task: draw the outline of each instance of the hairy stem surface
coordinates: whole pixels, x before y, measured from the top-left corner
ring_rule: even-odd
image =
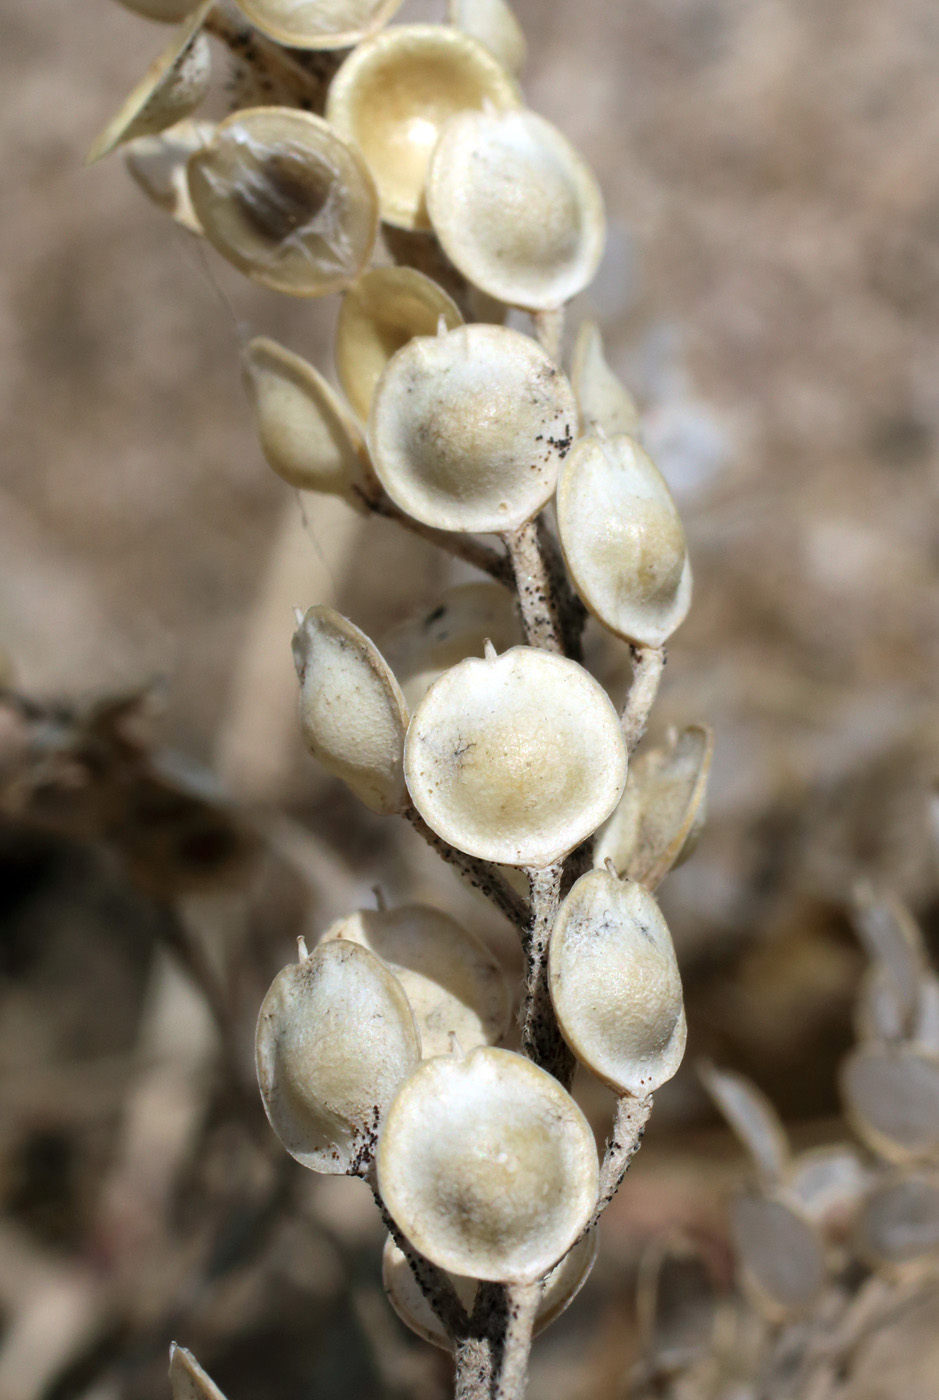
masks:
[[[514,578],[526,641],[531,646],[560,654],[564,653],[560,615],[554,584],[549,567],[539,541],[538,527],[535,521],[529,521],[517,530],[506,534],[504,538]]]

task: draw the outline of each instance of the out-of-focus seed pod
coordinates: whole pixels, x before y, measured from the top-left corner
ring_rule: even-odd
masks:
[[[692,725],[666,745],[643,753],[631,763],[623,799],[597,838],[594,849],[594,866],[600,869],[609,858],[619,874],[637,880],[654,891],[668,873],[692,854],[704,824],[707,786],[713,751],[713,732],[708,725]]]
[[[382,962],[365,948],[344,940],[325,943],[278,973],[262,1004],[257,1027],[256,1052],[258,1078],[267,1117],[287,1151],[309,1169],[328,1174],[360,1175],[371,1163],[383,1117],[400,1084],[421,1060],[420,1037],[403,988]]]
[[[731,1232],[744,1284],[758,1306],[772,1317],[804,1314],[817,1299],[825,1282],[826,1270],[824,1248],[819,1232],[794,1200],[783,1192],[771,1195],[751,1194],[740,1196],[730,1204]]]
[[[173,1342],[170,1347],[170,1360],[169,1375],[173,1400],[226,1400],[223,1394],[196,1360],[191,1352]]]
[[[408,805],[402,766],[403,743],[409,720],[406,704],[393,674],[370,639],[353,624],[330,607],[321,604],[308,610],[293,637],[293,656],[300,684],[299,710],[301,730],[308,748],[330,773],[341,778],[371,810],[383,814],[398,813]]]
[[[855,1241],[859,1255],[873,1266],[899,1266],[939,1253],[939,1175],[920,1171],[902,1174],[884,1182],[871,1191],[864,1202],[858,1220]]]
[[[219,125],[211,144],[191,157],[187,171],[192,205],[208,239],[225,258],[254,280],[277,291],[296,296],[317,296],[343,289],[359,275],[370,259],[378,228],[377,197],[372,179],[360,155],[320,118],[302,111],[277,106],[239,110]]]
[[[653,897],[638,882],[624,882],[608,872],[594,870],[579,878],[562,903],[549,942],[549,977],[551,998],[562,1034],[579,1060],[618,1093],[645,1098],[675,1074],[683,1056],[687,1036],[680,976],[668,927]]]
[[[455,114],[470,109],[515,107],[521,99],[513,79],[484,46],[460,30],[434,25],[397,25],[361,43],[347,58],[332,81],[327,101],[327,117],[339,133],[360,148],[376,182],[383,220],[406,229],[429,228],[425,197],[425,182],[429,161],[443,124]]]
[[[122,6],[144,17],[163,22],[178,23],[194,10],[200,0],[117,0]]]
[[[192,207],[188,186],[187,165],[190,156],[210,142],[215,129],[214,123],[199,121],[183,121],[167,131],[156,136],[136,138],[127,145],[124,152],[125,164],[131,176],[151,201],[171,215],[181,226],[198,235],[202,235],[202,229]]]
[[[386,638],[383,650],[399,681],[409,706],[415,708],[432,683],[451,667],[470,656],[478,656],[488,639],[498,653],[523,642],[522,630],[512,593],[496,582],[457,585],[445,591],[433,609],[402,624]]]
[[[785,1177],[786,1187],[810,1220],[821,1228],[829,1238],[843,1239],[850,1230],[864,1194],[870,1186],[872,1173],[855,1147],[847,1143],[812,1149],[802,1153],[791,1162]]]
[[[391,357],[414,337],[436,335],[442,317],[446,329],[451,330],[462,324],[462,316],[452,298],[430,278],[410,267],[378,267],[364,274],[344,295],[336,331],[335,358],[339,380],[352,407],[362,422],[367,421],[374,390]]]
[[[343,402],[319,372],[304,359],[265,337],[252,340],[243,354],[244,379],[253,404],[260,443],[267,462],[277,475],[297,489],[337,494],[357,504],[373,485],[366,447],[359,428]]]
[[[576,405],[567,379],[533,339],[503,327],[475,324],[432,337],[415,337],[391,359],[375,391],[368,428],[368,441],[375,470],[392,499],[411,516],[439,529],[469,532],[502,532],[515,530],[538,513],[551,497],[576,424]]]
[[[718,1301],[713,1276],[697,1243],[677,1230],[669,1235],[656,1237],[644,1251],[640,1260],[636,1304],[638,1326],[648,1364],[657,1372],[673,1373],[690,1365],[698,1358],[709,1353],[715,1341],[718,1323]]]
[[[384,1247],[382,1265],[383,1284],[391,1306],[404,1324],[425,1340],[445,1350],[452,1350],[452,1343],[416,1282],[406,1258],[389,1236]],[[597,1253],[596,1231],[592,1231],[580,1240],[548,1274],[537,1310],[533,1330],[536,1335],[546,1329],[573,1301],[591,1272]],[[478,1286],[476,1280],[450,1274],[454,1288],[468,1313],[472,1313]]]
[[[496,299],[532,311],[557,309],[590,283],[601,260],[606,232],[602,198],[594,176],[573,147],[554,126],[527,109],[501,112],[464,112],[448,121],[432,155],[425,194],[431,222],[446,254],[467,279]]]
[[[854,1025],[857,1038],[860,1042],[889,1043],[903,1040],[908,1026],[909,1007],[905,1005],[892,973],[883,963],[875,962],[864,971],[859,984],[854,1009]]]
[[[614,374],[606,360],[601,333],[595,321],[585,320],[579,327],[571,362],[571,380],[578,403],[581,434],[594,433],[598,428],[609,438],[625,434],[636,437],[639,425],[639,413],[635,400]]]
[[[503,654],[465,660],[435,681],[417,708],[408,731],[405,752],[406,781],[415,807],[438,835],[468,854],[509,865],[543,868],[564,856],[595,830],[620,799],[626,775],[626,753],[617,714],[603,689],[586,670],[568,659],[529,647],[516,647]]]
[[[899,1162],[929,1158],[939,1153],[939,1056],[910,1047],[869,1045],[857,1048],[842,1064],[840,1075],[841,1092],[852,1127],[861,1139],[882,1157]]]
[[[238,7],[257,28],[281,44],[302,49],[341,49],[357,43],[387,22],[401,5],[402,0],[234,0]]]
[[[401,983],[420,1032],[423,1058],[449,1053],[452,1035],[463,1051],[498,1041],[504,1035],[510,1011],[509,989],[500,967],[483,943],[446,914],[432,907],[414,904],[395,909],[361,910],[329,926],[320,943],[338,939],[362,945],[378,956]]]
[[[939,977],[929,972],[920,979],[915,1018],[912,1031],[912,1040],[919,1048],[939,1056]]]
[[[425,1062],[401,1087],[387,1115],[377,1157],[379,1189],[391,1215],[413,1245],[441,1268],[479,1280],[525,1284],[539,1279],[558,1262],[585,1229],[597,1200],[598,1162],[592,1131],[577,1105],[552,1076],[514,1052],[482,1046],[463,1057],[439,1057]]]
[[[203,21],[215,0],[204,0],[185,21],[124,102],[118,112],[94,141],[87,155],[87,164],[95,162],[122,144],[138,137],[156,135],[192,114],[206,95],[211,75],[211,52],[208,38],[202,30]]]
[[[732,1130],[749,1154],[763,1183],[768,1186],[778,1184],[787,1173],[790,1159],[790,1149],[785,1129],[772,1103],[751,1081],[736,1072],[720,1069],[706,1062],[698,1066],[698,1072],[704,1086]]]
[[[588,436],[577,441],[559,477],[557,499],[559,533],[562,547],[576,590],[585,604],[606,628],[634,644],[660,647],[686,617],[691,602],[692,580],[683,527],[666,482],[644,451],[630,437],[622,436],[607,441]]]
[[[486,46],[495,56],[507,71],[518,74],[524,65],[527,47],[524,33],[515,15],[505,0],[449,0],[449,18],[451,22]]]
[[[870,885],[862,883],[855,889],[853,923],[873,967],[884,970],[882,980],[890,984],[888,994],[892,997],[902,1023],[908,1029],[915,1015],[920,982],[927,969],[927,959],[920,929],[906,906],[891,892],[876,892]]]

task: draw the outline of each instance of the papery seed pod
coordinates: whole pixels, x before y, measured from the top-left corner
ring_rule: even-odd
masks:
[[[552,1076],[514,1052],[482,1046],[463,1057],[439,1057],[425,1062],[401,1087],[387,1115],[377,1157],[379,1190],[391,1215],[413,1245],[441,1268],[480,1280],[525,1284],[541,1278],[573,1245],[587,1225],[598,1196],[598,1161],[592,1131],[577,1105]]]
[[[257,1073],[265,1110],[274,1130],[288,1152],[309,1169],[328,1174],[360,1175],[371,1162],[384,1114],[398,1088],[420,1061],[420,1037],[403,988],[381,961],[366,949],[345,940],[326,943],[278,973],[261,1006],[256,1035]]]
[[[163,22],[178,23],[194,10],[200,0],[117,0],[123,7],[144,17]]]
[[[408,731],[405,750],[405,776],[415,808],[440,837],[469,854],[508,865],[544,868],[566,854],[594,831],[620,798],[626,776],[626,754],[617,714],[603,689],[586,670],[568,659],[529,647],[515,647],[500,656],[464,660],[435,681],[417,708]]]
[[[482,43],[492,52],[507,71],[518,75],[524,65],[527,47],[524,33],[515,15],[505,0],[449,0],[449,18],[452,23]]]
[[[780,1182],[789,1170],[790,1150],[785,1129],[772,1103],[751,1081],[736,1072],[720,1069],[705,1061],[698,1066],[698,1073],[704,1086],[736,1136],[748,1152],[763,1182],[768,1186]]]
[[[773,1317],[804,1314],[817,1299],[825,1282],[826,1268],[823,1244],[818,1231],[794,1200],[785,1193],[770,1195],[745,1194],[730,1203],[731,1233],[745,1286],[761,1310]]]
[[[391,1306],[404,1324],[426,1341],[445,1350],[452,1350],[452,1343],[417,1283],[406,1258],[389,1236],[384,1247],[382,1263],[383,1284]],[[591,1231],[580,1240],[548,1274],[537,1310],[533,1331],[535,1335],[545,1330],[572,1302],[589,1276],[596,1258],[597,1246],[596,1231]],[[455,1290],[468,1313],[472,1313],[478,1287],[477,1280],[450,1274]]]
[[[559,534],[564,555],[577,592],[590,611],[613,633],[637,645],[660,647],[684,619],[690,606],[692,582],[683,527],[666,482],[644,451],[632,439],[622,436],[607,441],[587,436],[576,443],[559,477],[557,499]]]
[[[464,112],[448,121],[434,150],[427,177],[426,202],[432,225],[448,257],[470,282],[497,299],[532,311],[558,308],[590,283],[601,260],[606,233],[602,198],[594,176],[569,141],[548,122],[527,109],[502,112]]]
[[[680,976],[668,927],[653,897],[638,882],[621,881],[609,872],[594,870],[579,878],[561,904],[549,942],[549,978],[551,998],[562,1034],[579,1060],[618,1093],[646,1097],[674,1075],[683,1056],[687,1034]]]
[[[359,505],[375,486],[365,445],[357,424],[343,402],[319,372],[304,359],[265,337],[252,340],[243,354],[244,379],[254,407],[259,440],[266,460],[278,476],[297,489],[337,494]]]
[[[187,163],[193,153],[208,144],[215,132],[215,123],[201,121],[184,121],[156,136],[138,138],[128,143],[124,152],[125,164],[131,176],[151,201],[171,215],[175,221],[192,233],[202,235],[202,229],[192,207],[188,186]]]
[[[644,752],[631,763],[622,800],[600,833],[594,847],[594,867],[601,868],[609,858],[619,874],[637,880],[654,891],[668,873],[692,854],[704,824],[707,786],[713,752],[713,732],[709,725],[692,725],[662,747]]]
[[[571,380],[578,403],[581,434],[589,434],[598,429],[608,438],[624,434],[636,437],[639,425],[639,413],[635,400],[614,374],[606,360],[600,329],[595,322],[586,319],[579,327],[571,362]]]
[[[169,1375],[173,1400],[226,1400],[223,1394],[196,1360],[191,1352],[173,1342],[170,1346],[170,1360]]]
[[[516,529],[536,515],[552,495],[576,422],[576,407],[568,381],[533,339],[505,327],[474,324],[432,337],[416,337],[392,357],[375,391],[368,428],[368,441],[375,470],[390,496],[410,515],[433,527],[462,532],[503,532]]]
[[[129,95],[117,113],[93,142],[86,159],[89,164],[100,159],[121,144],[139,137],[158,134],[189,116],[199,106],[207,92],[211,75],[211,52],[208,38],[201,27],[215,0],[203,0],[180,27],[170,42]]]
[[[873,967],[881,969],[879,992],[892,1000],[903,1027],[908,1028],[914,1018],[920,981],[926,970],[926,954],[920,930],[908,909],[896,896],[888,892],[876,892],[869,884],[862,883],[855,889],[853,923]]]
[[[423,1058],[449,1053],[453,1035],[463,1051],[500,1040],[505,1032],[510,1010],[510,1000],[507,982],[499,966],[483,943],[442,911],[429,906],[413,904],[394,909],[361,910],[330,925],[320,941],[345,940],[364,946],[381,959],[402,985],[420,1033]]]
[[[407,707],[393,674],[368,636],[330,607],[322,605],[309,608],[293,637],[293,656],[300,684],[299,710],[301,730],[308,748],[330,773],[341,778],[370,809],[383,815],[401,811],[408,805],[402,766],[403,742],[408,723]]]
[[[281,44],[302,49],[341,49],[355,44],[387,22],[400,7],[402,0],[234,0],[238,7],[257,28]]]
[[[416,707],[432,683],[451,667],[470,656],[479,656],[488,638],[498,653],[524,641],[515,601],[508,590],[494,581],[459,585],[444,591],[434,608],[400,625],[384,640],[383,651],[398,678],[409,707]]]
[[[840,1074],[841,1092],[852,1127],[865,1143],[888,1160],[905,1161],[931,1157],[939,1153],[939,1056],[907,1046],[871,1046],[858,1047],[842,1064]]]
[[[864,1201],[857,1224],[855,1243],[859,1256],[873,1266],[898,1266],[939,1252],[939,1177],[935,1173],[913,1172],[895,1176],[876,1187]]]
[[[800,1154],[789,1165],[785,1178],[786,1189],[799,1204],[806,1216],[830,1237],[843,1238],[851,1226],[865,1192],[871,1184],[872,1174],[855,1147],[845,1143],[808,1150]]]
[[[425,24],[395,26],[363,42],[353,50],[333,79],[327,101],[327,117],[339,133],[361,150],[378,188],[382,219],[405,229],[430,227],[424,197],[427,167],[442,126],[453,114],[490,105],[495,109],[517,106],[521,98],[513,79],[485,47],[460,30]]]
[[[187,174],[193,207],[208,239],[221,254],[252,279],[275,290],[297,296],[320,296],[346,287],[359,275],[371,256],[378,228],[377,194],[362,157],[319,117],[291,108],[261,107],[237,111],[218,126],[211,144],[191,157]]]

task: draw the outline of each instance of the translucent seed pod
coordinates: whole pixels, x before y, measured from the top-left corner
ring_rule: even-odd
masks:
[[[194,10],[200,0],[119,0],[120,4],[125,8],[144,17],[163,22],[178,23]]]
[[[301,730],[308,748],[330,773],[341,778],[370,809],[381,814],[398,813],[408,805],[402,766],[403,743],[408,723],[408,710],[395,678],[375,646],[363,632],[331,608],[321,604],[308,610],[293,637],[293,656],[300,684],[299,710]]]
[[[140,137],[128,143],[124,151],[125,164],[130,175],[151,201],[172,216],[175,221],[192,233],[202,235],[202,229],[192,207],[188,186],[187,163],[192,154],[209,143],[215,131],[215,123],[200,121],[182,121],[167,131],[153,137]]]
[[[579,878],[562,903],[549,942],[549,981],[551,998],[562,1034],[579,1060],[620,1095],[648,1096],[676,1073],[683,1055],[687,1035],[680,976],[668,927],[653,897],[635,881],[624,882],[608,872],[594,870]]]
[[[506,0],[449,0],[449,18],[451,22],[486,46],[495,56],[507,71],[517,75],[524,66],[527,46],[523,30]]]
[[[772,1317],[804,1314],[815,1303],[825,1283],[826,1271],[824,1247],[819,1232],[794,1200],[783,1192],[770,1195],[747,1194],[730,1203],[731,1233],[744,1284],[758,1306]]]
[[[548,122],[527,109],[501,112],[465,112],[452,118],[445,126],[431,159],[426,188],[427,209],[434,229],[448,257],[470,282],[498,300],[532,311],[556,309],[586,287],[597,271],[605,242],[605,219],[601,194],[593,174],[567,139]]]
[[[872,1174],[854,1145],[843,1143],[804,1151],[792,1161],[786,1175],[786,1187],[810,1220],[821,1228],[828,1237],[843,1238],[849,1231],[863,1197],[871,1184]]]
[[[327,118],[340,134],[360,149],[376,181],[383,220],[406,229],[430,228],[425,200],[425,182],[430,158],[444,123],[455,114],[488,105],[496,109],[518,106],[520,96],[514,80],[484,46],[460,30],[434,25],[400,25],[370,38],[353,50],[333,79],[327,101]]]
[[[436,335],[442,318],[446,329],[451,330],[462,324],[463,317],[451,297],[427,276],[410,267],[377,267],[364,274],[344,295],[336,331],[335,360],[340,383],[352,407],[362,422],[367,421],[375,388],[392,356],[416,336]]]
[[[224,1395],[199,1364],[191,1352],[173,1342],[170,1347],[170,1360],[169,1375],[173,1400],[225,1400]]]
[[[443,912],[430,906],[413,904],[395,909],[361,910],[330,925],[320,941],[344,940],[364,946],[381,959],[402,985],[420,1033],[423,1058],[449,1053],[453,1035],[463,1051],[500,1040],[505,1033],[510,1011],[510,997],[507,983],[499,965],[482,942]]]
[[[901,1162],[931,1157],[939,1153],[939,1057],[909,1046],[860,1046],[841,1064],[840,1087],[849,1120],[858,1136],[878,1154],[890,1160]]]
[[[713,752],[713,732],[709,725],[693,725],[674,737],[668,745],[645,752],[631,763],[623,799],[599,835],[594,848],[594,866],[600,869],[609,858],[619,874],[637,880],[654,891],[668,873],[692,854],[704,824],[707,786]]]
[[[913,1172],[897,1176],[879,1185],[866,1197],[858,1219],[855,1242],[859,1256],[873,1266],[898,1266],[939,1253],[939,1177],[935,1173]]]
[[[465,660],[434,682],[414,713],[405,745],[405,775],[414,807],[439,836],[467,854],[509,865],[542,868],[563,857],[595,830],[616,804],[624,786],[627,759],[618,718],[603,688],[578,663],[531,647],[516,647],[499,656]]]
[[[732,1130],[749,1154],[763,1183],[767,1186],[778,1184],[788,1174],[790,1158],[789,1144],[785,1129],[771,1101],[747,1078],[736,1072],[720,1069],[709,1063],[702,1063],[697,1070],[704,1086]]]
[[[117,113],[93,142],[86,159],[90,165],[121,145],[138,137],[156,135],[192,114],[206,96],[211,76],[211,52],[208,38],[201,27],[215,0],[203,0],[180,27],[164,50],[133,89]]]
[[[280,971],[261,1005],[256,1034],[257,1075],[268,1120],[288,1152],[309,1169],[328,1174],[358,1175],[371,1163],[383,1117],[397,1089],[421,1060],[420,1037],[402,985],[375,955],[351,942],[332,940]]]
[[[387,22],[400,7],[402,0],[234,0],[238,7],[257,28],[281,44],[300,49],[341,49],[357,43]]]
[[[589,434],[598,429],[608,438],[623,435],[637,436],[639,424],[639,410],[632,396],[615,375],[606,360],[600,329],[594,320],[581,322],[576,339],[571,362],[571,378],[579,408],[580,434]]]
[[[242,360],[246,387],[253,404],[260,443],[265,459],[277,475],[297,489],[338,494],[358,505],[374,486],[365,443],[352,415],[322,375],[304,359],[265,337],[250,341]]]
[[[377,197],[372,179],[360,155],[319,117],[289,107],[260,107],[238,111],[220,124],[210,145],[191,157],[187,173],[193,207],[208,239],[221,254],[252,279],[272,289],[294,296],[320,296],[348,286],[369,262],[378,229]]]
[[[637,645],[660,647],[686,617],[691,602],[692,580],[683,527],[666,482],[644,451],[630,437],[622,436],[607,441],[588,436],[577,441],[560,474],[557,497],[560,542],[576,590],[587,607],[607,629]]]
[[[377,1157],[379,1188],[389,1212],[413,1245],[441,1268],[479,1280],[523,1284],[539,1279],[558,1262],[585,1229],[596,1203],[599,1171],[593,1133],[577,1105],[552,1076],[514,1052],[482,1046],[466,1055],[429,1059],[404,1082],[387,1115]]]
[[[444,591],[434,608],[400,625],[385,640],[383,650],[399,681],[409,706],[415,708],[434,681],[450,668],[470,656],[479,656],[488,639],[499,653],[524,641],[515,601],[507,588],[494,582],[457,585]]]
[[[384,1247],[382,1263],[383,1284],[391,1306],[402,1322],[424,1340],[445,1350],[452,1350],[452,1343],[416,1282],[405,1256],[389,1236]],[[596,1232],[592,1231],[580,1240],[548,1274],[536,1314],[533,1331],[536,1335],[546,1329],[572,1302],[589,1276],[596,1258],[597,1246]],[[477,1291],[477,1280],[450,1275],[454,1288],[468,1313],[472,1313]]]
[[[407,513],[426,524],[446,530],[469,532],[503,532],[516,529],[535,516],[551,497],[576,424],[576,406],[568,380],[532,338],[500,326],[473,324],[437,336],[414,338],[391,359],[375,391],[368,428],[368,442],[375,470],[390,496]]]

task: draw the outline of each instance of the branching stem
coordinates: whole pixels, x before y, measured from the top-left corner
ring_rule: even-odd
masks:
[[[521,929],[528,926],[530,911],[524,900],[508,883],[500,873],[488,864],[455,849],[435,833],[420,816],[414,808],[409,808],[403,814],[422,837],[446,862],[450,864],[474,887],[490,899],[511,922]]]
[[[369,1172],[368,1180],[378,1209],[384,1224],[395,1243],[404,1255],[419,1287],[449,1336],[456,1340],[465,1338],[469,1330],[469,1319],[447,1275],[415,1248],[403,1234],[388,1211],[378,1189],[373,1172]]]
[[[436,529],[406,514],[386,496],[370,497],[360,492],[360,498],[369,512],[394,521],[403,528],[488,574],[497,581],[511,587],[513,577],[511,564],[508,556],[468,535]]]
[[[553,1075],[567,1088],[570,1084],[574,1066],[573,1057],[560,1032],[550,996],[548,977],[548,942],[558,912],[563,864],[557,863],[543,870],[528,871],[531,891],[531,921],[525,942],[526,964],[526,987],[521,1016],[522,1024],[522,1053]]]
[[[658,690],[666,660],[664,648],[632,647],[634,669],[632,682],[621,717],[622,731],[630,758],[643,737]]]
[[[560,654],[564,653],[560,615],[556,593],[550,570],[539,540],[538,526],[535,521],[529,521],[518,529],[503,536],[511,565],[526,639],[530,646]]]
[[[615,1196],[630,1164],[639,1149],[653,1105],[652,1095],[640,1099],[627,1095],[618,1099],[612,1137],[607,1144],[601,1166],[597,1204],[586,1233],[596,1225],[600,1217]]]

